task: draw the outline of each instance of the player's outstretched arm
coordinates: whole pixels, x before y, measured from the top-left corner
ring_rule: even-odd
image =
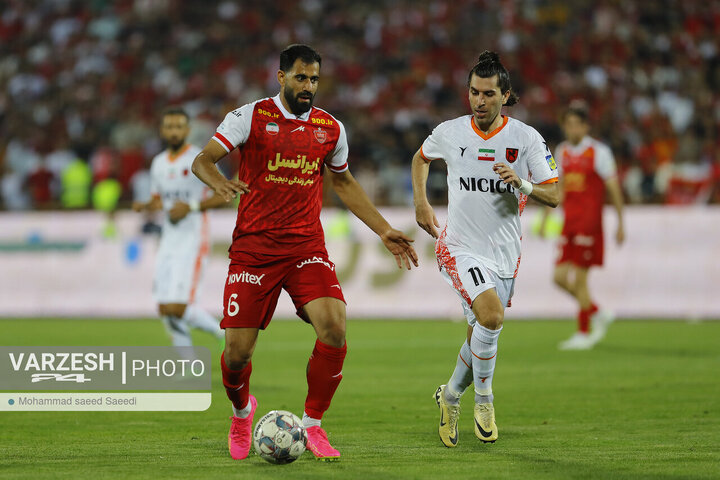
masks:
[[[333,188],[343,203],[347,206],[349,210],[361,220],[379,236],[388,250],[394,255],[398,267],[402,268],[404,264],[407,269],[411,269],[411,263],[418,267],[418,257],[411,244],[413,240],[400,231],[393,228],[379,212],[360,185],[347,169],[343,172],[330,174]]]
[[[411,170],[414,203],[416,215],[416,221],[419,226],[434,238],[438,238],[438,233],[437,229],[440,225],[427,198],[426,190],[426,186],[429,173],[429,162],[424,159],[418,149],[413,158]]]
[[[193,162],[192,167],[193,173],[202,181],[215,191],[214,192],[228,202],[235,198],[237,194],[247,193],[250,191],[247,184],[238,180],[229,180],[218,170],[215,164],[226,155],[225,149],[212,139],[197,156]]]
[[[556,183],[540,184],[532,184],[532,190],[529,196],[535,200],[543,204],[554,208],[558,206],[561,195],[557,182]],[[495,163],[493,169],[499,176],[505,184],[511,184],[515,189],[520,189],[523,182],[517,175],[514,170],[504,163]]]

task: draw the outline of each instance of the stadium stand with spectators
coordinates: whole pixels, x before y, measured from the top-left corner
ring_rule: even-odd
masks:
[[[372,184],[373,201],[401,206],[410,203],[409,163],[415,147],[440,120],[467,110],[461,103],[468,65],[486,48],[499,51],[516,80],[521,101],[509,114],[537,127],[551,145],[559,141],[558,112],[574,98],[584,98],[590,105],[593,134],[613,147],[626,197],[630,203],[720,203],[720,75],[720,0],[703,2],[616,0],[566,2],[555,0],[540,2],[369,0],[361,2],[320,0],[260,2],[245,1],[110,0],[5,0],[0,21],[0,209],[24,209],[86,205],[88,199],[67,203],[67,175],[83,170],[78,161],[89,166],[94,184],[115,174],[122,187],[124,202],[131,201],[133,177],[162,146],[154,134],[158,113],[169,104],[182,104],[196,121],[197,144],[204,145],[211,132],[202,125],[215,125],[229,108],[275,92],[276,52],[291,42],[309,42],[323,54],[323,90],[316,103],[336,113],[348,129],[353,168]],[[432,202],[443,202],[445,173],[433,172],[428,186]],[[232,170],[232,161],[221,168]]]

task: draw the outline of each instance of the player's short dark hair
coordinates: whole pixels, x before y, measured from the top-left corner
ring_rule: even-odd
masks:
[[[304,63],[311,64],[317,62],[320,66],[322,60],[320,54],[310,46],[303,44],[293,44],[286,47],[280,54],[280,70],[287,72],[291,69],[298,58]]]
[[[577,117],[586,124],[589,120],[589,109],[587,103],[583,100],[577,99],[570,102],[569,106],[565,109],[562,116],[563,122],[569,115],[573,115]]]
[[[478,61],[470,71],[468,77],[468,88],[473,75],[483,78],[489,78],[497,75],[498,81],[498,85],[503,95],[509,90],[510,94],[505,105],[510,107],[519,101],[519,97],[512,89],[510,78],[508,71],[500,61],[499,56],[496,52],[486,50],[479,55]]]
[[[187,112],[183,108],[179,106],[171,106],[166,108],[162,111],[161,118],[161,122],[167,115],[181,115],[185,117],[189,122],[189,116]]]

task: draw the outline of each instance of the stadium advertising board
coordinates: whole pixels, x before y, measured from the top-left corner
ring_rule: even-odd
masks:
[[[116,216],[116,237],[104,237],[105,218],[95,212],[51,213],[34,212],[17,214],[3,213],[0,237],[0,317],[21,316],[156,317],[151,287],[158,236],[141,234],[142,221],[139,215],[123,211]],[[712,291],[720,282],[720,271],[713,260],[720,257],[720,208],[683,208],[642,206],[626,209],[627,241],[618,248],[612,238],[614,215],[606,215],[606,266],[593,272],[590,280],[600,302],[623,318],[720,318],[720,298]],[[449,318],[462,320],[457,297],[437,273],[433,240],[415,225],[412,208],[387,208],[382,211],[392,224],[414,236],[421,267],[413,271],[398,270],[374,234],[351,215],[336,209],[324,209],[322,216],[329,251],[349,306],[349,318]],[[523,215],[523,253],[512,307],[507,312],[507,318],[572,318],[575,314],[574,304],[552,284],[551,277],[556,254],[556,241],[532,235],[532,227],[540,211],[528,208]],[[210,211],[212,253],[199,290],[199,302],[219,317],[228,265],[227,250],[236,217],[233,210]],[[294,308],[288,296],[282,293],[276,317],[294,318]],[[437,214],[442,224],[447,212],[438,208]]]

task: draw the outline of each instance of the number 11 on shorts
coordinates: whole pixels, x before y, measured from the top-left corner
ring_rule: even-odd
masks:
[[[468,271],[471,275],[474,282],[477,287],[481,284],[479,283],[485,283],[485,280],[479,268],[477,267],[472,267],[468,269]]]

